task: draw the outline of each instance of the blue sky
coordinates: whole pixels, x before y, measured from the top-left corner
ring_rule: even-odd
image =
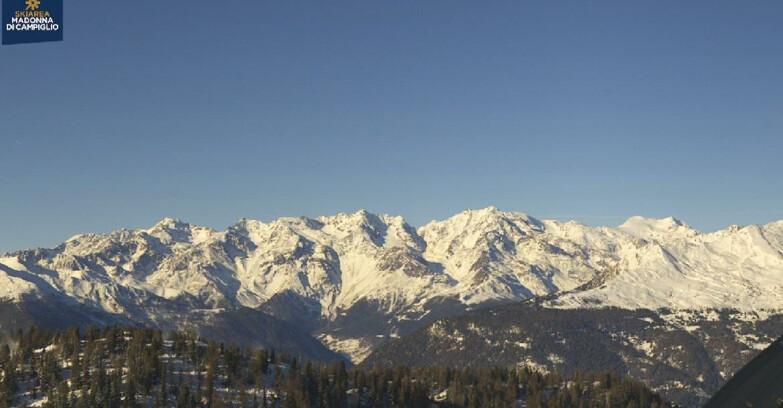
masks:
[[[489,204],[543,218],[575,219],[591,225],[615,225],[631,215],[675,216],[706,232],[734,224],[764,223],[783,218],[783,2],[502,1],[494,2],[432,1],[191,1],[185,2],[140,0],[131,2],[66,2],[65,42],[0,47],[0,251],[55,245],[73,234],[150,226],[165,216],[222,229],[242,217],[270,220],[282,216],[334,214],[360,209],[403,215],[413,226]]]

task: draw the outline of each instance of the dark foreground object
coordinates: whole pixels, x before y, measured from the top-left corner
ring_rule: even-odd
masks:
[[[703,408],[772,408],[783,407],[783,338],[779,338],[747,364],[735,375],[707,402]]]

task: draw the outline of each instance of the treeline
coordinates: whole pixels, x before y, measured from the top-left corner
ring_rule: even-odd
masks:
[[[259,348],[240,349],[234,345],[205,341],[190,333],[172,333],[165,335],[158,330],[120,327],[97,328],[91,327],[82,332],[76,327],[60,333],[34,329],[14,333],[12,341],[0,347],[0,407],[38,405],[51,408],[136,407],[216,408],[229,407],[254,408],[289,407],[338,408],[359,407],[508,407],[549,408],[571,407],[632,408],[662,408],[671,406],[639,383],[608,373],[577,374],[569,378],[537,372],[528,368],[500,369],[447,368],[443,367],[347,368],[344,362],[317,363]]]

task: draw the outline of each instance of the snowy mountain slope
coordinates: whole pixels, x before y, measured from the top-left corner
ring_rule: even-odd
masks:
[[[621,258],[616,276],[599,287],[584,291],[563,294],[549,304],[561,307],[582,307],[588,304],[650,309],[669,308],[677,309],[732,308],[745,311],[762,309],[779,310],[783,307],[783,223],[778,222],[760,226],[735,227],[709,234],[701,234],[669,219],[663,229],[661,222],[653,221],[642,227],[638,221],[624,224],[617,229],[630,232],[644,241],[632,254]]]
[[[55,248],[20,251],[0,257],[0,298],[13,302],[23,298],[55,296],[94,311],[162,327],[178,327],[182,311],[231,311],[245,308],[263,311],[311,332],[334,350],[342,351],[358,361],[377,345],[441,317],[457,315],[469,309],[547,295],[551,307],[576,308],[606,305],[628,308],[695,308],[780,309],[783,305],[783,221],[762,226],[734,227],[706,235],[672,218],[660,220],[633,217],[617,228],[591,228],[575,222],[548,221],[490,207],[479,210],[467,210],[444,221],[434,221],[416,230],[400,217],[360,212],[315,218],[282,218],[268,223],[243,219],[222,232],[166,218],[149,229],[78,235]]]
[[[442,222],[431,222],[418,230],[428,244],[424,258],[442,265],[457,282],[455,293],[464,303],[473,304],[502,299],[515,300],[573,289],[590,280],[614,262],[616,257],[613,253],[614,233],[608,230],[592,229],[574,222],[541,221],[521,213],[501,212],[492,206],[478,211],[468,210]]]

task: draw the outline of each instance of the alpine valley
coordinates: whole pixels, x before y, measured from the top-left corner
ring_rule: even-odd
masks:
[[[33,325],[50,328],[119,324],[192,331],[208,338],[267,347],[320,360],[346,359],[366,365],[411,364],[491,366],[531,365],[546,371],[608,370],[643,381],[669,399],[686,406],[699,406],[751,357],[783,333],[783,220],[762,226],[735,226],[713,233],[702,233],[673,218],[659,219],[633,217],[618,227],[589,227],[578,223],[543,220],[491,207],[467,211],[414,229],[400,217],[360,212],[315,218],[283,218],[269,223],[243,219],[222,232],[167,218],[149,229],[78,235],[54,248],[25,250],[0,256],[0,329],[4,332]]]

